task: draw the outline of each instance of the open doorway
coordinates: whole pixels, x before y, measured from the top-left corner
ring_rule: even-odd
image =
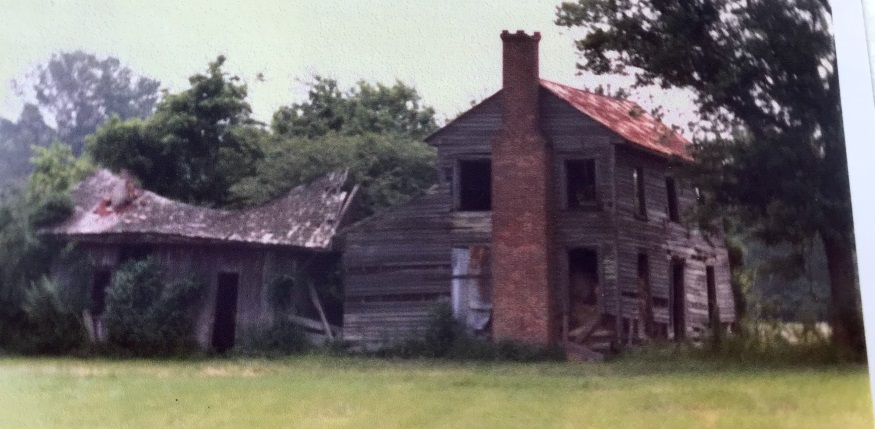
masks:
[[[598,264],[597,251],[590,249],[577,248],[568,250],[569,284],[569,305],[568,330],[569,336],[585,335],[595,321],[601,316],[597,306]]]
[[[686,330],[685,312],[686,304],[684,271],[685,265],[684,260],[673,260],[671,265],[672,269],[672,322],[674,338],[677,342],[685,338]]]
[[[236,318],[238,291],[239,274],[235,273],[222,272],[218,274],[212,342],[212,346],[217,352],[222,353],[232,348],[235,340]]]

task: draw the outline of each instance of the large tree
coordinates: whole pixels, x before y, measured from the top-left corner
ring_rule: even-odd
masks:
[[[96,162],[115,170],[128,170],[141,180],[144,187],[164,196],[196,204],[222,206],[228,204],[229,187],[241,178],[253,174],[255,163],[261,156],[259,142],[264,134],[250,117],[251,108],[247,100],[247,87],[221,69],[226,58],[220,55],[216,61],[210,63],[206,73],[193,75],[189,80],[192,87],[177,94],[167,94],[158,104],[154,115],[145,120],[139,119],[124,121],[114,117],[90,138],[89,151]]]
[[[331,133],[317,138],[273,136],[262,161],[258,164],[256,174],[242,180],[231,188],[236,201],[247,205],[261,203],[280,196],[294,186],[307,183],[329,172],[347,168],[350,173],[350,182],[361,186],[358,215],[367,215],[402,202],[423,191],[437,180],[434,149],[422,142],[389,134],[340,135]]]
[[[434,109],[421,103],[421,98],[416,89],[399,81],[390,87],[382,83],[372,84],[361,80],[357,86],[345,91],[340,89],[336,80],[316,75],[309,84],[308,99],[304,102],[292,104],[281,108],[274,114],[272,128],[275,133],[288,136],[319,137],[332,132],[345,135],[358,135],[366,133],[395,134],[420,140],[437,129]]]
[[[81,51],[55,53],[46,63],[38,66],[25,81],[15,83],[21,94],[35,103],[43,112],[45,116],[53,119],[60,139],[72,147],[74,154],[79,154],[83,151],[85,137],[93,132],[110,117],[114,115],[122,119],[143,118],[151,114],[155,103],[158,99],[160,83],[156,80],[137,75],[115,57],[99,58],[93,54]]]
[[[575,43],[582,56],[579,68],[597,74],[625,73],[635,77],[637,87],[653,85],[690,89],[695,95],[698,111],[713,132],[704,134],[694,151],[699,164],[697,179],[708,205],[723,207],[743,222],[751,232],[768,243],[802,241],[818,235],[823,239],[831,287],[831,315],[835,343],[866,351],[855,274],[853,230],[836,61],[831,28],[831,10],[826,0],[583,0],[561,4],[557,11],[557,24],[582,30],[582,38]]]
[[[23,182],[32,169],[30,163],[33,147],[47,147],[57,136],[54,130],[46,124],[37,106],[26,103],[17,122],[13,122],[0,117],[0,185],[16,182]]]

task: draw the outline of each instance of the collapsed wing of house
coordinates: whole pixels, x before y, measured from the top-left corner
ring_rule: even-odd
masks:
[[[227,243],[285,246],[322,250],[330,249],[334,235],[343,220],[350,202],[351,192],[344,190],[347,172],[333,172],[311,183],[294,188],[283,197],[258,207],[234,211],[221,210],[196,206],[168,199],[149,191],[138,188],[131,180],[113,174],[105,169],[100,169],[76,186],[71,195],[75,206],[73,216],[62,224],[45,230],[46,233],[83,241],[124,241],[137,235],[140,241]]]
[[[72,192],[75,211],[65,222],[41,232],[77,243],[93,260],[90,293],[91,305],[85,316],[93,340],[102,341],[107,333],[102,323],[106,290],[115,272],[128,260],[149,257],[157,258],[167,280],[194,275],[206,284],[205,293],[197,317],[197,340],[203,347],[223,351],[231,348],[240,337],[260,326],[271,323],[276,314],[269,299],[269,286],[280,278],[309,279],[295,285],[293,293],[294,310],[290,317],[310,331],[317,331],[331,337],[339,332],[342,302],[316,293],[312,285],[332,270],[340,258],[333,242],[336,232],[348,222],[348,212],[355,198],[357,187],[348,188],[346,171],[330,173],[312,182],[292,189],[285,196],[263,205],[241,210],[221,210],[195,206],[168,199],[138,187],[131,180],[101,168],[77,185]],[[68,283],[72,274],[68,267],[58,266],[54,275],[61,284]]]

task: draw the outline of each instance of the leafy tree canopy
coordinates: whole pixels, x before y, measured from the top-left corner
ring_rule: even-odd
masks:
[[[221,70],[226,58],[220,55],[215,62],[211,62],[205,74],[196,74],[189,79],[192,88],[176,94],[167,94],[158,104],[154,115],[147,119],[122,120],[114,117],[90,139],[89,150],[96,162],[115,170],[127,169],[141,180],[144,187],[164,196],[196,204],[227,205],[229,187],[238,180],[253,173],[255,162],[262,156],[259,142],[264,133],[250,117],[251,108],[247,100],[247,87],[236,78]]]
[[[24,82],[16,82],[20,95],[29,95],[44,114],[54,119],[59,138],[72,147],[74,154],[80,154],[84,147],[85,137],[93,132],[110,117],[115,115],[123,119],[149,116],[157,99],[160,83],[156,80],[137,75],[129,68],[121,64],[119,59],[112,57],[101,59],[90,53],[79,51],[58,53],[52,56],[48,62],[38,66]]]
[[[42,197],[54,194],[65,194],[74,186],[90,174],[95,168],[85,156],[75,157],[70,146],[56,141],[50,147],[34,147],[34,156],[30,159],[34,170],[29,178],[28,191],[32,196]]]
[[[818,233],[823,239],[831,281],[834,340],[863,351],[862,324],[854,278],[853,233],[836,61],[831,30],[831,9],[825,0],[582,0],[562,3],[557,10],[557,24],[582,30],[583,37],[575,43],[583,58],[578,68],[597,74],[629,74],[635,77],[637,87],[652,85],[692,89],[699,109],[712,138],[698,142],[695,152],[698,163],[695,178],[712,213],[732,213],[749,230],[768,243],[808,240]]]
[[[381,134],[341,135],[331,133],[317,138],[275,136],[269,145],[263,161],[259,164],[255,175],[243,179],[232,188],[232,193],[236,199],[246,204],[261,203],[280,196],[294,186],[307,183],[325,174],[339,169],[348,168],[350,172],[351,182],[361,186],[360,202],[363,216],[399,203],[424,190],[436,181],[436,172],[434,167],[435,155],[433,148],[421,142],[408,138]]]
[[[390,87],[380,83],[374,85],[360,80],[357,86],[346,91],[340,89],[336,80],[322,77],[317,75],[310,84],[309,96],[307,101],[280,108],[274,115],[271,127],[275,133],[289,136],[320,137],[332,132],[344,135],[358,135],[366,133],[384,134],[389,133],[397,134],[415,139],[421,139],[437,129],[434,109],[421,103],[421,98],[415,88],[398,81]]]

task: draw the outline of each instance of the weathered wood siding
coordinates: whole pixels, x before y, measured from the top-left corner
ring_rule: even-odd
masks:
[[[154,245],[151,255],[158,260],[168,281],[193,276],[204,283],[204,292],[199,304],[196,319],[196,339],[203,348],[210,348],[216,304],[216,286],[218,274],[225,272],[239,274],[235,336],[238,340],[256,328],[272,322],[273,313],[267,295],[266,286],[280,275],[294,274],[296,267],[303,266],[314,253],[278,247],[260,247],[194,244],[160,243]],[[121,250],[124,244],[114,243],[81,243],[92,258],[96,269],[109,269],[114,272],[119,267]],[[296,298],[305,303],[304,308],[312,307],[307,300],[306,290],[296,290]],[[314,314],[304,314],[313,318]]]
[[[734,321],[734,309],[728,284],[728,264],[725,250],[720,244],[714,245],[682,225],[668,221],[668,205],[665,177],[673,174],[669,162],[665,158],[627,147],[616,134],[547,91],[541,90],[540,104],[542,132],[553,149],[554,161],[555,228],[557,249],[556,286],[560,312],[568,306],[568,249],[585,248],[596,250],[599,264],[599,305],[606,314],[637,318],[637,255],[643,251],[649,256],[652,295],[665,304],[671,299],[670,264],[672,257],[687,260],[688,329],[707,320],[707,298],[704,273],[707,265],[714,266],[722,321]],[[501,128],[501,92],[467,112],[431,137],[429,142],[437,148],[440,184],[429,193],[356,224],[345,233],[343,260],[345,275],[344,337],[348,340],[371,344],[393,341],[421,334],[431,308],[439,301],[449,299],[451,288],[451,248],[490,243],[491,227],[490,213],[461,213],[453,210],[453,183],[458,160],[490,157],[492,139]],[[583,210],[567,209],[565,189],[565,160],[591,159],[595,161],[598,208]],[[644,168],[648,219],[642,221],[634,216],[632,170],[636,165]],[[678,182],[678,196],[681,207],[688,207],[695,201],[692,191]],[[669,308],[655,310],[654,319],[661,323],[670,324]]]
[[[728,257],[722,237],[707,237],[687,224],[683,216],[690,213],[696,203],[695,191],[679,178],[669,162],[633,147],[619,146],[617,152],[617,222],[620,233],[618,237],[620,286],[624,318],[638,318],[637,269],[638,253],[647,253],[649,262],[649,285],[654,302],[665,302],[669,307],[654,305],[654,322],[668,324],[673,323],[670,315],[672,294],[671,263],[675,260],[684,262],[685,310],[686,331],[704,329],[709,321],[706,273],[706,266],[714,266],[718,308],[721,322],[733,322],[735,318],[734,304],[729,279]],[[646,219],[635,215],[633,172],[635,167],[640,167],[644,175],[645,203],[647,210]],[[674,222],[669,219],[666,177],[675,177],[680,222]]]

